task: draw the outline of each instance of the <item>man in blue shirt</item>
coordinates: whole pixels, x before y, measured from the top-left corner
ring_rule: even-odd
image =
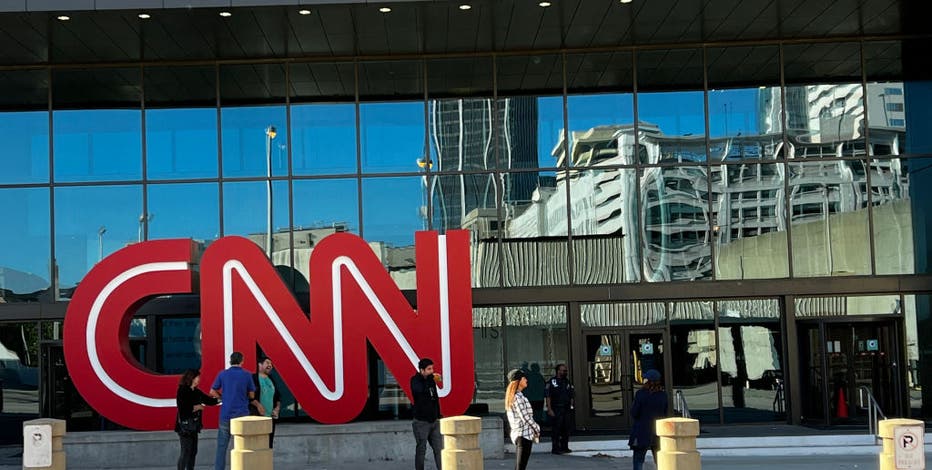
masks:
[[[218,374],[211,387],[210,395],[215,398],[222,398],[220,421],[217,439],[217,448],[215,462],[215,470],[225,470],[229,442],[231,437],[230,420],[236,418],[249,415],[249,405],[251,404],[257,408],[261,414],[265,414],[264,406],[255,399],[255,386],[250,373],[242,369],[243,353],[235,352],[230,355],[230,367]]]

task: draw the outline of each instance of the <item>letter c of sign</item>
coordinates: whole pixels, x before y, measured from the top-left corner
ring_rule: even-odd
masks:
[[[80,283],[70,303],[65,317],[63,341],[66,364],[72,381],[87,403],[103,415],[128,427],[138,429],[163,429],[174,422],[178,376],[157,374],[148,370],[134,358],[129,344],[128,331],[134,313],[146,300],[157,295],[190,293],[194,291],[191,267],[194,247],[190,239],[152,241],[131,245],[115,253],[96,265]]]

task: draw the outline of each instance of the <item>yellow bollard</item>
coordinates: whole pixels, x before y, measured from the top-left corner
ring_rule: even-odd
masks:
[[[269,448],[269,436],[272,431],[272,419],[268,417],[248,416],[231,420],[231,435],[233,436],[234,444],[231,456],[231,470],[273,470],[273,450]]]
[[[699,423],[696,419],[680,418],[659,419],[656,423],[657,434],[660,438],[660,449],[657,456],[657,470],[701,470],[701,456],[696,449],[696,439],[699,434]]]
[[[908,419],[887,419],[879,421],[879,435],[882,439],[882,448],[879,458],[879,470],[895,470],[899,468],[924,469],[924,452],[923,437],[924,421]],[[916,434],[909,437],[910,443],[895,442],[896,428],[901,427],[914,427],[918,427]],[[910,465],[901,467],[896,467],[896,453],[898,444],[905,444],[901,450],[901,457],[906,459]]]
[[[66,466],[65,452],[63,446],[63,439],[66,433],[66,421],[57,419],[52,419],[42,418],[23,422],[24,438],[23,469],[36,470],[40,469],[47,470],[64,470]],[[30,456],[43,453],[40,448],[45,435],[26,435],[27,428],[30,431],[42,428],[46,426],[50,427],[51,445],[43,449],[50,450],[50,456],[39,457],[39,460],[45,460],[50,457],[48,466],[27,466],[27,460]],[[27,450],[27,447],[33,448]]]
[[[482,470],[484,465],[482,452],[479,442],[479,437],[482,427],[482,418],[466,416],[457,416],[441,419],[440,426],[441,433],[444,437],[444,446],[441,454],[443,470]]]

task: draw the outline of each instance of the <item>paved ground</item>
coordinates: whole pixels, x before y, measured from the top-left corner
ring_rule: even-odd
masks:
[[[815,456],[813,457],[775,457],[753,458],[738,457],[724,458],[703,458],[702,469],[707,470],[735,470],[772,468],[782,470],[826,470],[845,469],[874,470],[878,468],[877,456]],[[626,469],[631,468],[632,461],[628,458],[565,456],[555,456],[548,454],[533,454],[528,467],[534,470],[561,470],[569,468],[576,470],[587,470]],[[370,470],[374,467],[384,470],[410,470],[413,466],[413,461],[400,461],[311,467],[299,466],[275,466],[276,470]],[[486,460],[485,469],[507,469],[515,467],[513,458],[504,460]],[[166,455],[166,466],[138,470],[169,470],[175,468],[172,462],[174,455]],[[201,456],[198,468],[211,468],[211,456]],[[19,465],[11,465],[10,459],[5,459],[4,465],[0,465],[0,470],[21,469]],[[655,470],[649,457],[646,469]],[[434,469],[430,463],[427,469]],[[928,462],[932,455],[927,455]],[[13,456],[6,452],[8,458]]]

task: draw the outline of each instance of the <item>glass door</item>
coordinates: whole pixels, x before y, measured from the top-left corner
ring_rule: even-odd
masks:
[[[901,393],[902,383],[899,372],[897,359],[900,355],[897,329],[894,321],[874,322],[831,322],[827,321],[801,325],[800,332],[804,340],[800,344],[800,357],[803,362],[802,390],[806,398],[803,404],[804,422],[815,424],[866,424],[869,403],[866,394],[869,390],[887,416],[898,415],[902,412]]]
[[[585,335],[587,380],[585,389],[577,389],[577,394],[586,393],[585,401],[577,399],[580,404],[585,403],[588,409],[586,416],[587,427],[591,429],[619,429],[628,428],[633,424],[629,411],[635,393],[643,382],[643,374],[648,370],[655,369],[665,377],[664,352],[664,333],[660,331],[639,332],[635,331],[616,330],[607,332],[589,333]]]

